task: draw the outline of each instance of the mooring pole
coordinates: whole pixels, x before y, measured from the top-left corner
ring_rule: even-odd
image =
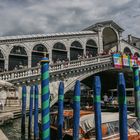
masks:
[[[25,125],[26,111],[26,88],[25,84],[22,88],[22,115],[21,128],[21,138],[24,139],[25,139]]]
[[[32,135],[32,121],[33,107],[33,99],[34,91],[33,86],[31,86],[30,91],[30,99],[29,112],[29,117],[28,130],[28,139],[30,140]]]
[[[58,129],[57,127],[58,131],[58,140],[62,140],[63,138],[63,119],[64,121],[63,115],[63,111],[64,105],[63,107],[64,101],[64,83],[62,82],[61,81],[59,85],[58,96]]]
[[[39,86],[35,85],[35,93],[34,100],[35,98],[34,102],[35,100],[34,105],[35,105],[34,110],[34,140],[38,140],[39,138],[39,134],[38,121],[38,96],[39,92],[38,87]]]
[[[100,78],[99,76],[95,76],[93,80],[93,88],[94,102],[94,106],[95,118],[94,116],[95,120],[95,126],[96,140],[102,140],[102,135],[101,120],[101,85]]]
[[[125,87],[126,89],[124,75],[123,73],[119,73],[118,78],[118,87],[119,103],[119,126],[120,140],[128,140],[128,133],[127,128],[128,130],[127,123],[127,106],[126,95],[126,91]]]
[[[135,112],[136,118],[137,116],[140,120],[140,85],[139,81],[140,83],[139,76],[139,67],[136,65],[134,65],[133,68],[133,75],[134,79],[133,77],[134,81],[133,84],[134,82],[134,91],[135,97],[134,95],[135,99]]]
[[[80,82],[81,81],[77,80],[75,86],[74,91],[73,106],[73,112],[74,110],[73,114],[74,112],[73,116],[74,120],[73,121],[73,140],[79,140],[79,128],[80,114],[80,96],[81,92],[80,87]]]
[[[42,102],[41,100],[42,110],[42,140],[50,140],[50,98],[49,83],[49,62],[48,58],[44,57],[41,61],[41,86],[42,94],[41,92],[42,96],[41,94]]]

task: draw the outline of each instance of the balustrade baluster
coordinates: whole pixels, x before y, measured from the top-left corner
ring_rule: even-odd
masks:
[[[14,73],[11,73],[11,80],[14,79]]]
[[[8,80],[11,79],[11,73],[9,73],[8,76]]]
[[[63,62],[60,66],[62,67],[59,69],[63,69],[64,67]]]

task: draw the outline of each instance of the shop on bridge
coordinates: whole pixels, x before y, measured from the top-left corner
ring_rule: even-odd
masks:
[[[0,49],[0,72],[3,72],[4,70],[4,64],[5,62],[4,57]]]
[[[76,60],[80,57],[83,57],[83,48],[80,42],[76,41],[75,41],[71,44],[70,51],[70,60]]]
[[[14,46],[10,53],[9,58],[9,68],[7,69],[12,70],[14,70],[26,68],[28,65],[28,57],[24,47],[18,46]]]
[[[67,51],[65,45],[59,42],[57,43],[53,46],[52,53],[52,59],[54,63],[58,62],[59,61],[63,62],[61,61],[65,60],[63,61],[67,60]]]
[[[40,64],[40,60],[44,57],[44,53],[49,51],[47,49],[44,45],[40,44],[38,44],[33,48],[32,53],[32,65],[31,63],[32,67],[34,67]]]
[[[91,39],[87,41],[86,46],[86,56],[91,57],[97,56],[98,50],[97,45],[94,40]]]

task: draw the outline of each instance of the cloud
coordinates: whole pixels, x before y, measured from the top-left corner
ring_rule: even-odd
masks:
[[[135,35],[140,37],[140,27],[139,29],[140,21],[140,1],[138,0],[132,1],[134,0],[116,0],[118,1],[110,0],[54,0],[40,0],[42,1],[36,0],[0,0],[0,36],[10,35],[14,35],[44,33],[65,32],[72,31],[76,31],[81,30],[86,27],[97,22],[107,20],[113,20],[118,23],[121,27],[125,29],[125,34],[129,34],[131,33]]]

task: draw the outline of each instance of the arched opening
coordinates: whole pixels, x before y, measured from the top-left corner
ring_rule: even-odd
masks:
[[[116,51],[118,50],[117,46],[118,48],[118,40],[116,32],[111,28],[110,27],[106,27],[105,29],[104,27],[103,34],[103,50],[105,53],[109,53],[110,50],[115,51]]]
[[[53,62],[55,62],[59,60],[61,61],[66,60],[67,60],[67,51],[65,45],[59,42],[57,43],[53,46],[52,54],[52,58]]]
[[[140,54],[137,52],[135,52],[134,55],[136,57],[140,57]]]
[[[131,55],[132,54],[130,49],[127,47],[125,47],[123,52],[126,54]]]
[[[91,39],[87,41],[86,46],[86,56],[91,57],[97,56],[98,50],[97,45],[94,40]]]
[[[28,66],[28,57],[24,47],[18,46],[14,46],[10,53],[9,58],[9,70],[15,70],[25,68]]]
[[[77,41],[75,41],[71,44],[70,51],[70,60],[77,60],[79,56],[83,56],[83,49],[81,43]]]
[[[31,66],[34,67],[38,65],[39,65],[40,61],[42,58],[43,56],[44,58],[44,53],[49,51],[47,49],[44,45],[40,44],[36,44],[38,45],[35,45],[32,51],[32,62]]]
[[[0,49],[0,72],[3,72],[4,70],[5,61],[4,60],[4,56],[1,51]]]

